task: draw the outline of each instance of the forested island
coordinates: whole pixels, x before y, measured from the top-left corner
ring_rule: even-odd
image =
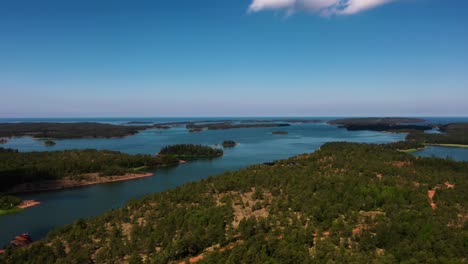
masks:
[[[313,119],[269,119],[257,119],[255,120],[242,120],[239,122],[244,123],[273,123],[277,122],[288,123],[297,123],[301,124],[316,123],[320,123],[324,122],[323,120]]]
[[[290,132],[286,131],[273,131],[272,134],[275,135],[286,135]]]
[[[47,146],[55,146],[56,144],[56,142],[49,140],[45,141],[44,140],[44,145]]]
[[[329,124],[338,125],[340,127],[345,128],[350,131],[366,130],[377,131],[382,131],[399,133],[403,133],[415,131],[421,131],[433,129],[431,125],[420,124],[426,122],[425,120],[416,118],[372,118],[347,118],[334,120],[326,122]]]
[[[24,248],[7,248],[0,261],[4,263],[142,263],[180,263],[184,261],[204,263],[462,263],[466,261],[466,247],[468,211],[468,163],[435,158],[420,158],[394,150],[400,145],[380,145],[349,143],[327,143],[314,153],[301,155],[266,165],[257,165],[224,174],[131,201],[122,208],[88,220],[80,220],[51,232],[47,237]]]
[[[248,128],[254,128],[275,127],[283,127],[290,126],[290,124],[280,123],[263,123],[247,124],[245,123],[241,124],[237,124],[230,122],[224,122],[220,123],[216,123],[196,124],[190,124],[186,125],[187,129],[192,130],[198,130],[197,132],[203,130],[201,129],[216,130],[227,129]]]
[[[224,142],[223,140],[222,146],[225,148],[230,148],[235,147],[238,143],[233,140],[225,140]]]
[[[200,159],[210,159],[222,156],[223,154],[223,150],[207,146],[191,144],[177,144],[164,147],[157,153],[156,158],[156,162],[167,165],[178,164],[178,163],[188,161]]]
[[[468,123],[450,123],[452,124],[443,125],[439,126],[440,134],[432,134],[420,132],[413,131],[407,135],[407,140],[409,141],[436,145],[458,147],[468,147]]]
[[[144,129],[150,128],[150,126],[135,126],[115,125],[100,123],[90,123],[86,122],[74,123],[49,123],[42,122],[38,123],[0,123],[0,137],[29,136],[36,138],[64,139],[83,138],[108,138],[129,136],[135,134]]]

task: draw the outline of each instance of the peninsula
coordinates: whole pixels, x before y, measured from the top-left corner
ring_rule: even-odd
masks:
[[[218,157],[223,154],[222,150],[200,145],[183,144],[164,147],[156,156],[139,154],[133,155],[115,151],[90,149],[82,150],[49,151],[41,152],[18,152],[17,150],[0,148],[0,179],[2,183],[0,192],[9,193],[17,193],[54,190],[85,186],[95,184],[129,180],[152,176],[152,170],[160,166],[177,165],[182,160],[194,160]]]

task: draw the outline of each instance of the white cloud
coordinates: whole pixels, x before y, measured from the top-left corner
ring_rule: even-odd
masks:
[[[285,10],[289,13],[299,10],[305,10],[326,16],[331,15],[350,15],[382,5],[397,0],[253,0],[249,8],[249,12],[258,12],[264,10]]]

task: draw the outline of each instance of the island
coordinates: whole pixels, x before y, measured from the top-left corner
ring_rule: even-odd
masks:
[[[44,140],[44,145],[47,146],[55,146],[56,144],[56,142],[49,140],[45,141]]]
[[[189,128],[189,133],[198,133],[203,131],[203,129],[201,128],[191,128],[190,130]]]
[[[125,124],[134,125],[143,125],[152,124],[156,122],[146,121],[130,121]]]
[[[39,139],[63,139],[86,138],[114,138],[123,137],[135,134],[142,130],[151,128],[151,126],[136,126],[116,125],[100,123],[81,122],[79,123],[51,123],[41,122],[39,123],[0,123],[0,137],[30,136]]]
[[[397,133],[405,133],[415,131],[421,131],[433,129],[431,125],[427,125],[425,119],[413,118],[409,118],[387,117],[383,118],[375,117],[371,117],[369,118],[347,118],[334,120],[326,122],[329,124],[337,125],[350,131],[368,130],[375,131],[381,131]]]
[[[272,134],[275,135],[285,135],[289,133],[288,131],[273,131]]]
[[[233,140],[227,140],[223,141],[221,145],[225,148],[230,148],[235,147],[238,143]]]
[[[421,144],[442,146],[451,147],[463,147],[468,148],[468,122],[464,123],[452,123],[438,126],[441,133],[438,134],[426,133],[418,131],[414,131],[408,134],[406,138],[408,141],[421,143]]]
[[[230,122],[222,122],[221,123],[217,123],[195,124],[190,124],[186,125],[187,129],[191,130],[196,129],[220,130],[228,129],[249,128],[256,128],[277,127],[285,127],[290,126],[290,124],[280,123],[267,123],[245,124],[237,124]]]
[[[463,263],[466,259],[468,180],[468,163],[436,158],[423,158],[399,152],[391,144],[325,143],[314,153],[304,154],[264,165],[260,164],[236,171],[229,172],[131,201],[121,208],[91,219],[79,220],[53,231],[43,239],[22,248],[8,247],[0,257],[1,263],[21,263],[28,259],[30,263],[142,263],[228,263],[351,263]]]
[[[222,156],[223,154],[223,150],[207,146],[192,144],[177,144],[164,147],[156,154],[156,163],[163,165],[171,165],[183,163],[187,161],[191,161],[199,159],[210,159]]]
[[[315,119],[270,119],[272,120],[266,119],[255,119],[257,120],[251,119],[253,120],[242,120],[239,122],[244,123],[274,123],[278,122],[287,123],[308,124],[318,123],[322,123],[324,122],[323,120]]]

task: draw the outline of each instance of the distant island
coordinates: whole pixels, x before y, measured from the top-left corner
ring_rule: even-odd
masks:
[[[145,121],[130,121],[126,123],[129,124],[133,124],[137,125],[144,124],[152,124],[155,122]]]
[[[284,135],[288,134],[288,131],[273,131],[272,134],[277,135]]]
[[[239,122],[244,123],[273,123],[277,122],[288,123],[305,123],[303,124],[312,123],[320,123],[324,122],[323,120],[313,119],[271,119],[273,120],[265,119],[257,119],[255,120],[242,120]]]
[[[48,123],[42,122],[40,123],[0,123],[0,137],[30,136],[34,138],[47,139],[62,139],[85,138],[104,138],[123,137],[135,134],[142,130],[152,128],[149,126],[134,126],[116,125],[100,123],[90,123],[86,122],[76,123]]]
[[[196,263],[334,263],[462,263],[466,260],[467,188],[468,163],[436,158],[421,158],[397,151],[394,147],[407,147],[402,145],[344,143],[325,143],[316,152],[230,172],[131,201],[119,209],[115,209],[95,218],[80,220],[50,232],[46,237],[25,248],[8,247],[0,257],[1,263],[21,263],[29,259],[33,263]]]
[[[415,131],[421,131],[428,130],[432,129],[432,126],[423,124],[427,122],[423,119],[415,118],[389,118],[391,117],[383,118],[371,117],[369,118],[347,118],[334,120],[326,122],[329,124],[338,125],[341,127],[351,131],[365,130],[378,131],[382,131],[398,133],[405,133]]]
[[[230,148],[235,147],[238,143],[232,140],[225,140],[224,142],[223,140],[222,146],[225,148]]]
[[[56,145],[56,142],[49,140],[45,141],[44,140],[44,145],[47,146],[52,146]]]
[[[261,123],[253,124],[236,124],[229,122],[223,122],[222,123],[218,123],[196,124],[188,124],[186,127],[191,130],[196,129],[220,130],[225,129],[229,129],[248,128],[252,128],[279,127],[283,127],[290,126],[290,124],[286,124],[282,123],[278,124],[274,123],[270,124]]]

